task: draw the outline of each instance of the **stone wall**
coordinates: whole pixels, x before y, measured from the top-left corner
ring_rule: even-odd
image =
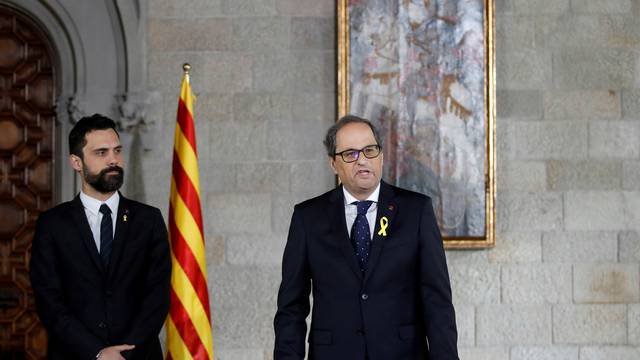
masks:
[[[607,359],[636,360],[640,358],[640,16],[639,0],[496,0],[497,124],[497,246],[491,250],[447,252],[458,319],[460,352],[462,360],[584,360]],[[293,204],[331,188],[335,182],[324,155],[321,138],[335,117],[335,4],[328,0],[148,0],[148,89],[156,94],[150,115],[156,123],[148,136],[143,165],[147,201],[167,210],[172,141],[182,62],[192,63],[192,86],[198,98],[195,107],[205,223],[209,284],[214,326],[213,333],[216,358],[227,360],[270,360],[273,341],[272,321],[280,275],[280,262]]]

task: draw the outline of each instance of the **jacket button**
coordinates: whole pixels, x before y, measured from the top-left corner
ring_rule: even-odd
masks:
[[[107,297],[111,297],[113,294],[114,293],[110,290],[107,290],[106,289],[105,294]]]
[[[98,328],[103,329],[107,328],[107,325],[103,322],[101,322],[98,324]]]
[[[365,293],[366,294],[362,294],[361,297],[362,300],[366,300],[368,299],[368,295]]]
[[[364,331],[362,330],[357,330],[356,333],[358,336],[362,336],[364,335]]]

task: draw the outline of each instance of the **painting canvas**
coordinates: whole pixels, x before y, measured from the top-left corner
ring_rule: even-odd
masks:
[[[426,194],[432,198],[440,229],[447,247],[486,247],[494,245],[494,104],[495,80],[493,60],[493,0],[338,0],[338,95],[339,115],[352,114],[367,118],[379,127],[384,139],[384,179],[389,183]]]

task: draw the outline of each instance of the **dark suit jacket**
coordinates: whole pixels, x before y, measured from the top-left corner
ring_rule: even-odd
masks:
[[[73,200],[59,205],[41,214],[37,222],[32,248],[30,270],[31,282],[35,297],[37,312],[49,335],[48,358],[53,359],[93,359],[102,348],[112,345],[129,344],[137,346],[134,350],[122,354],[128,359],[163,359],[158,336],[169,309],[171,262],[166,228],[159,209],[120,197],[113,248],[108,269],[104,269],[79,196]]]
[[[276,338],[274,360],[303,359],[305,352],[306,318],[310,309],[309,295],[312,290],[313,304],[311,327],[309,335],[309,359],[325,360],[364,360],[366,353],[369,360],[457,359],[457,334],[448,273],[442,242],[430,199],[426,196],[391,186],[382,181],[380,192],[374,238],[365,275],[361,273],[349,238],[345,220],[344,195],[341,187],[297,205],[294,210],[283,259],[281,283],[278,296],[278,308],[274,322]],[[380,230],[383,216],[389,221],[385,236]]]

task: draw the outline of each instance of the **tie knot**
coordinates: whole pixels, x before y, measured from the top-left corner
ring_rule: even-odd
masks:
[[[366,215],[367,212],[371,205],[372,205],[373,201],[356,201],[355,204],[357,207],[357,214],[360,215]]]
[[[100,212],[104,215],[109,215],[111,214],[111,210],[106,204],[102,204],[99,209]]]

